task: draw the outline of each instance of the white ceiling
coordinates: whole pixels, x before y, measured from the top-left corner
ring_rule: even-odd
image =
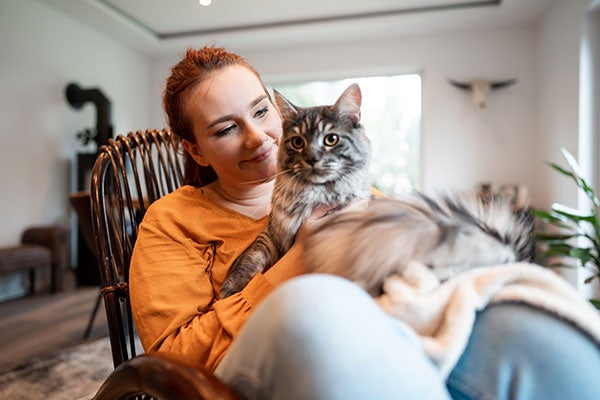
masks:
[[[72,18],[149,54],[159,54],[191,45],[198,46],[208,42],[235,48],[271,46],[287,46],[299,43],[318,43],[324,41],[354,40],[364,38],[394,35],[399,36],[524,25],[533,23],[556,0],[361,0],[214,0],[211,6],[203,7],[195,0],[38,0],[66,14]]]

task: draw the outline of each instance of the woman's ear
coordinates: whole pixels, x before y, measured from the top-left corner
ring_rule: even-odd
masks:
[[[203,157],[197,145],[197,144],[191,142],[183,138],[182,143],[184,148],[187,153],[190,154],[197,164],[198,164],[205,167],[210,165],[209,164]]]

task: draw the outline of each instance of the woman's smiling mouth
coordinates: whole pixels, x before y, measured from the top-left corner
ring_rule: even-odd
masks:
[[[275,146],[273,145],[261,152],[255,157],[252,158],[244,161],[244,162],[249,163],[259,163],[265,160],[270,157],[275,148]]]

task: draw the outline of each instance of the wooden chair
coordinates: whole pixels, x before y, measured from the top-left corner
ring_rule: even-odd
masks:
[[[165,399],[237,399],[236,395],[215,377],[193,361],[167,354],[136,355],[136,339],[128,292],[128,272],[133,248],[138,232],[138,227],[149,205],[164,195],[173,191],[181,185],[183,179],[182,164],[177,138],[167,130],[148,130],[117,137],[101,148],[93,170],[91,190],[92,217],[101,275],[101,291],[104,301],[108,324],[112,356],[115,369],[102,385],[94,398],[99,400],[108,399],[152,398]]]

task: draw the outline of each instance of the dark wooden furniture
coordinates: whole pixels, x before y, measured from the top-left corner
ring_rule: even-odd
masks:
[[[140,222],[151,203],[180,186],[182,181],[182,165],[178,143],[168,130],[149,131],[117,136],[101,149],[93,170],[91,190],[92,217],[101,275],[101,291],[104,301],[108,323],[112,354],[115,369],[98,391],[94,400],[141,398],[146,395],[161,399],[234,399],[238,397],[208,371],[184,358],[160,353],[136,356],[135,343],[135,329],[132,319],[128,288],[129,265]]]
[[[61,282],[61,273],[63,273],[66,265],[67,232],[64,227],[56,225],[44,226],[30,227],[23,232],[20,245],[3,248],[0,248],[0,274],[6,274],[23,271],[29,271],[29,294],[35,294],[35,278],[36,270],[43,269],[49,269],[51,278],[51,292],[54,293],[59,289]]]

